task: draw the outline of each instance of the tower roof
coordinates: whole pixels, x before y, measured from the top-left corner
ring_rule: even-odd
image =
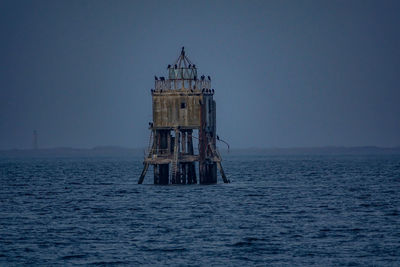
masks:
[[[176,61],[175,60],[174,66],[177,65],[177,68],[189,68],[189,66],[193,66],[192,62],[189,59],[186,55],[184,49],[184,47],[183,46],[180,54]],[[195,66],[194,67],[195,69]]]
[[[196,67],[185,54],[184,47],[182,47],[181,53],[173,65],[168,65],[168,75],[169,79],[174,80],[196,80],[197,76],[197,71]]]

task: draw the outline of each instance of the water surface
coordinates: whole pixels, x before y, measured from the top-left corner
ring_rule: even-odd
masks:
[[[223,163],[226,172],[232,183],[224,185],[219,177],[218,185],[181,185],[159,186],[152,185],[151,171],[147,176],[143,185],[136,184],[142,168],[142,158],[0,158],[0,265],[109,264],[134,265],[186,265],[197,266],[220,265],[242,266],[285,265],[304,265],[329,266],[334,265],[369,266],[400,266],[400,156],[227,156]]]

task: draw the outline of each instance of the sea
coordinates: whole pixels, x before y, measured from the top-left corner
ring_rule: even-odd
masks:
[[[400,155],[227,155],[223,157],[223,166],[231,183],[225,185],[220,177],[216,185],[154,185],[151,170],[147,175],[142,185],[136,184],[144,165],[140,156],[90,157],[0,157],[0,266],[54,266],[58,265],[155,266],[400,266]]]

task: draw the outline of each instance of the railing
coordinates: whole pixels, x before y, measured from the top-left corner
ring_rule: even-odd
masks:
[[[192,80],[188,79],[180,80],[174,80],[166,79],[168,80],[162,79],[164,80],[156,80],[155,83],[155,91],[158,92],[162,90],[181,90],[179,89],[196,90],[211,89],[211,81],[207,79],[199,80]]]
[[[155,83],[155,90],[171,90],[171,84],[172,84],[171,80],[156,80]]]
[[[162,155],[168,156],[173,154],[173,152],[168,149],[145,149],[144,151],[145,157],[152,157],[155,155],[164,156]],[[194,148],[193,151],[193,155],[198,155],[199,153],[199,152],[198,148]],[[188,153],[189,152],[184,153],[181,151],[180,151],[179,155],[192,155]]]
[[[169,68],[168,71],[169,79],[194,79],[197,75],[197,69],[195,68]]]
[[[170,155],[171,153],[169,149],[160,149],[154,148],[152,149],[146,149],[145,152],[144,151],[146,158],[147,156],[149,157],[153,157],[155,155]]]

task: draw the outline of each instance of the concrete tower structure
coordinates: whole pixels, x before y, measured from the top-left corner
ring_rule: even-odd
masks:
[[[203,75],[198,79],[196,65],[191,62],[185,54],[183,47],[181,53],[174,64],[168,66],[168,78],[155,76],[155,88],[151,90],[153,115],[153,122],[149,124],[151,132],[149,147],[144,160],[144,167],[138,183],[142,183],[150,164],[154,166],[154,184],[197,184],[196,161],[198,165],[199,184],[211,184],[217,182],[217,168],[219,169],[224,183],[230,183],[226,177],[221,164],[221,157],[216,146],[216,104],[213,99],[214,91],[211,87],[211,78]],[[194,143],[198,143],[198,149],[194,150]]]

